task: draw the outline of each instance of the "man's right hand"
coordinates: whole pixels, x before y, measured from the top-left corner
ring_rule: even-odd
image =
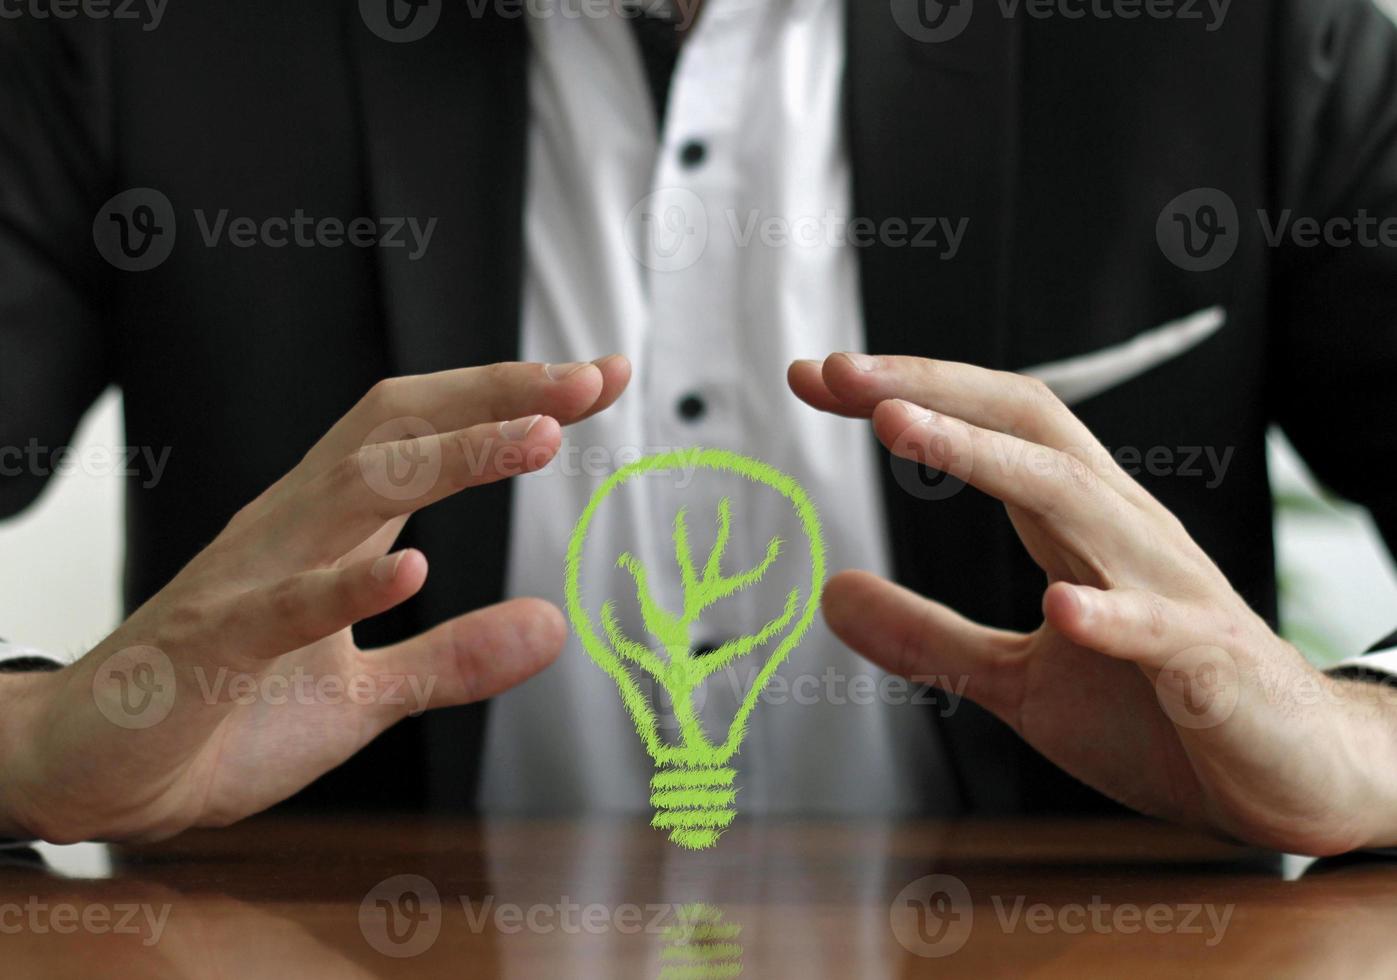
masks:
[[[294,469],[234,516],[223,532],[167,585],[86,656],[57,673],[0,676],[0,835],[55,841],[161,839],[191,827],[227,825],[281,801],[345,760],[407,713],[485,699],[528,678],[557,658],[567,629],[558,609],[539,599],[519,599],[465,614],[412,639],[378,650],[358,649],[350,626],[406,601],[426,582],[427,559],[415,549],[389,553],[410,513],[467,488],[539,469],[552,459],[562,441],[560,428],[611,406],[629,381],[630,364],[617,355],[581,365],[501,364],[385,381],[376,386],[316,444]]]

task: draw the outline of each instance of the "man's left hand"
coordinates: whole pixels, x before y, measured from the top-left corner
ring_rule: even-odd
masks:
[[[1133,809],[1277,849],[1314,855],[1397,844],[1397,711],[1378,685],[1334,679],[1318,671],[1249,608],[1176,517],[1117,465],[1111,455],[1044,384],[1028,377],[961,364],[906,357],[834,354],[825,360],[793,363],[787,379],[797,395],[817,409],[871,419],[878,437],[892,452],[949,474],[1002,501],[1022,542],[1046,575],[1042,626],[1028,634],[974,624],[945,606],[864,572],[844,572],[827,583],[822,607],[832,629],[853,648],[898,675],[965,679],[965,694],[1001,718],[1051,762]]]

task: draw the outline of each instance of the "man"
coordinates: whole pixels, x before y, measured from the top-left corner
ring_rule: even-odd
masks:
[[[1212,20],[1067,16],[809,0],[751,6],[714,0],[660,31],[633,16],[497,10],[316,4],[184,12],[145,32],[120,23],[15,22],[4,32],[3,253],[3,445],[57,444],[106,383],[122,384],[130,442],[175,446],[165,479],[128,502],[127,623],[70,669],[1,678],[0,833],[62,840],[156,836],[237,819],[291,795],[407,713],[401,705],[239,703],[199,691],[210,674],[439,679],[426,708],[477,702],[522,680],[557,656],[566,630],[547,604],[500,597],[557,593],[560,539],[595,486],[596,474],[511,477],[548,466],[573,422],[585,446],[711,445],[752,453],[797,476],[822,507],[835,568],[873,569],[836,575],[824,593],[832,633],[889,669],[960,687],[1060,768],[1125,805],[1282,849],[1320,853],[1393,844],[1392,710],[1379,684],[1320,676],[1277,636],[1263,432],[1278,421],[1330,485],[1369,506],[1390,541],[1397,537],[1389,383],[1397,358],[1397,250],[1331,234],[1392,217],[1397,195],[1393,28],[1367,1],[1272,0]],[[483,804],[503,811],[561,805],[642,807],[646,780],[619,713],[591,690],[600,672],[571,654],[489,711],[452,709],[399,725],[301,797],[302,804],[471,805],[484,759]],[[884,704],[842,712],[781,711],[739,762],[761,809],[947,807],[1015,813],[1100,806],[1101,800],[1033,755],[988,714]],[[1233,452],[1216,487],[1116,460],[1185,445]],[[970,484],[928,484],[875,458],[853,422],[866,417],[892,452]],[[111,704],[137,692],[161,707],[157,724],[114,727]],[[829,210],[840,233],[799,246],[779,237]],[[42,481],[23,473],[0,489],[6,513],[30,502]],[[429,461],[427,485],[398,493],[393,459]],[[651,523],[687,504],[677,485],[634,512]],[[800,656],[843,666],[844,647],[827,635]],[[392,227],[422,230],[413,248],[392,246]],[[1330,232],[1308,244],[1297,215]]]

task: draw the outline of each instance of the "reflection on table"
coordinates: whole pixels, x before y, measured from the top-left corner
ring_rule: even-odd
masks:
[[[100,859],[75,869],[11,854],[0,868],[0,943],[6,976],[424,977],[429,976],[635,978],[1066,975],[1165,976],[1184,972],[1276,976],[1397,975],[1397,866],[1380,861],[1320,862],[1295,881],[1280,876],[1276,855],[1235,847],[1147,821],[898,823],[739,821],[714,850],[695,854],[678,850],[639,820],[552,822],[267,818],[225,830],[191,833],[165,844],[113,849],[109,870]]]

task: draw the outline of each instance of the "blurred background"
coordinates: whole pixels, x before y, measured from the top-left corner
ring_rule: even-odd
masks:
[[[38,504],[18,519],[0,525],[0,634],[10,641],[38,647],[62,658],[74,658],[93,646],[118,623],[122,481],[118,476],[79,466],[52,481]],[[1397,628],[1397,570],[1365,511],[1337,500],[1318,486],[1280,433],[1272,433],[1270,451],[1276,508],[1284,634],[1320,667],[1360,653]],[[73,443],[76,459],[86,459],[93,449],[118,450],[123,444],[119,391],[109,391],[89,413]],[[1397,0],[1384,1],[1397,11]]]

